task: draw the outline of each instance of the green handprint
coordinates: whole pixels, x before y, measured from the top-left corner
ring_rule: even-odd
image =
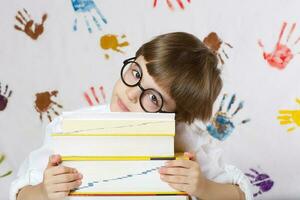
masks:
[[[7,176],[13,173],[12,172],[11,170],[3,174],[0,174],[0,178],[6,177]],[[3,154],[1,155],[0,156],[0,164],[5,160],[5,156]]]

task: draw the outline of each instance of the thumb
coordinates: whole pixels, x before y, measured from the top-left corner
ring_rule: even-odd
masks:
[[[48,163],[47,168],[59,165],[61,162],[61,156],[59,155],[51,155],[49,158],[49,159]]]
[[[196,160],[195,155],[195,153],[191,152],[184,152],[184,156],[188,157],[189,159],[190,160],[195,161]]]

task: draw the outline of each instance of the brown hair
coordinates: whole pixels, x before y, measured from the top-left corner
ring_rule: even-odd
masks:
[[[196,37],[194,35],[182,32],[175,32],[157,36],[157,37],[141,46],[136,53],[136,57],[143,56],[147,63],[146,65],[148,72],[160,86],[164,88],[168,93],[176,102],[176,121],[182,121],[190,123],[196,118],[205,121],[211,119],[213,104],[219,94],[222,87],[222,81],[220,75],[220,71],[218,68],[218,60],[215,54],[202,42]]]

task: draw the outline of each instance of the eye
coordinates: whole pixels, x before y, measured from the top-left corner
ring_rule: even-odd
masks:
[[[139,71],[137,70],[132,70],[132,76],[133,74],[134,78],[139,79],[141,78],[141,75]]]
[[[158,104],[158,100],[156,96],[154,94],[150,94],[149,97],[152,103],[154,103],[156,106]]]

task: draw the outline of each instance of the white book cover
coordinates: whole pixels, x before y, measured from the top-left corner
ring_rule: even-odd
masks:
[[[114,195],[155,194],[186,194],[183,192],[177,191],[171,187],[165,182],[160,179],[159,168],[165,165],[166,160],[142,160],[140,161],[64,161],[62,165],[76,168],[81,173],[83,174],[82,184],[75,190],[70,193],[73,195]]]

